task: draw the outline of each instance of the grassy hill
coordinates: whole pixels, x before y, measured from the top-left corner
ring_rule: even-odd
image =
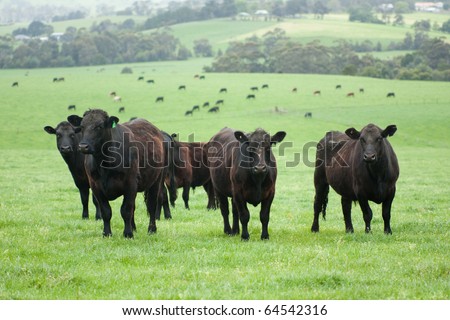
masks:
[[[449,234],[450,230],[448,168],[445,164],[450,156],[448,134],[450,87],[448,83],[397,81],[353,77],[286,74],[206,74],[205,81],[194,78],[210,60],[195,59],[191,61],[132,64],[133,75],[120,75],[120,65],[63,69],[3,70],[0,74],[2,101],[0,124],[0,209],[0,299],[404,299],[447,299],[450,295]],[[191,211],[186,211],[178,200],[171,221],[158,221],[158,234],[147,235],[148,218],[145,212],[142,196],[137,196],[136,207],[137,232],[133,241],[121,238],[123,223],[119,213],[121,200],[113,201],[112,238],[105,239],[101,237],[102,223],[92,220],[82,221],[79,196],[68,171],[55,146],[55,137],[43,132],[44,125],[54,126],[74,111],[67,111],[68,104],[76,104],[78,114],[91,107],[103,108],[123,122],[134,116],[145,117],[165,131],[179,133],[181,140],[205,141],[224,126],[247,131],[262,127],[273,133],[279,130],[287,131],[286,144],[275,148],[279,171],[276,196],[272,208],[269,229],[271,240],[263,242],[258,239],[261,229],[257,208],[250,207],[250,241],[245,243],[238,238],[223,235],[221,213],[206,210],[206,196],[200,188],[191,193]],[[322,220],[320,234],[311,234],[315,143],[329,130],[344,130],[349,127],[361,128],[371,121],[383,127],[396,123],[398,131],[390,140],[399,158],[400,174],[392,214],[393,236],[384,235],[380,206],[373,204],[374,217],[371,235],[364,234],[364,223],[358,206],[353,207],[354,234],[345,234],[339,198],[331,191],[326,222]],[[213,102],[220,98],[226,100],[219,113],[210,115],[203,108],[191,117],[184,116],[185,111],[206,101]],[[250,87],[268,84],[270,88],[257,91],[255,100],[246,100]],[[122,104],[114,103],[109,95],[114,89],[122,98]],[[154,85],[137,80],[139,75],[156,81]],[[52,78],[64,76],[65,82],[53,83]],[[156,96],[165,96],[164,103],[155,103]],[[396,98],[385,98],[388,91],[396,92]],[[313,96],[313,90],[322,90],[322,96]],[[356,92],[355,98],[346,98],[347,92]],[[306,111],[312,112],[312,119],[303,118]],[[119,106],[125,106],[125,113],[117,114]],[[218,94],[221,87],[227,87],[228,93]],[[178,91],[180,84],[186,85],[187,91]],[[19,81],[19,87],[10,87],[13,81]],[[274,113],[275,105],[284,113]],[[342,90],[334,89],[340,83]]]

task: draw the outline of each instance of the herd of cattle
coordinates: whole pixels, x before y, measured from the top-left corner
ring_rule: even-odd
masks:
[[[97,219],[103,219],[103,236],[112,236],[110,221],[112,214],[109,202],[123,195],[121,213],[124,223],[123,236],[131,238],[136,227],[134,220],[135,200],[138,192],[143,192],[147,211],[150,217],[148,233],[156,232],[156,222],[163,210],[165,218],[171,218],[169,202],[174,207],[178,188],[183,188],[182,196],[185,208],[189,210],[189,192],[191,188],[203,187],[208,197],[207,208],[214,209],[218,206],[223,217],[224,232],[229,235],[241,234],[243,240],[249,240],[248,224],[250,215],[246,204],[260,205],[260,219],[262,226],[261,239],[269,239],[268,227],[271,206],[274,199],[277,174],[276,160],[271,147],[283,141],[287,132],[281,131],[271,135],[261,128],[248,133],[224,127],[208,141],[192,143],[178,141],[177,137],[162,131],[146,120],[139,118],[120,124],[117,117],[108,115],[104,110],[92,109],[85,112],[83,117],[72,115],[55,127],[47,126],[43,129],[48,133],[56,135],[57,148],[68,166],[81,197],[83,218],[89,218],[88,208],[89,190],[92,189]],[[311,231],[318,232],[320,212],[325,219],[330,185],[341,197],[342,207],[347,232],[353,232],[351,217],[351,201],[359,201],[365,223],[365,231],[370,233],[372,214],[368,200],[382,205],[382,213],[385,234],[392,234],[390,225],[391,205],[395,195],[396,181],[399,175],[399,168],[396,156],[387,138],[396,132],[396,125],[391,125],[383,129],[370,123],[360,131],[350,128],[344,132],[328,132],[317,145],[316,164],[314,175],[315,194],[314,205],[314,218]],[[232,226],[229,220],[229,198],[231,198]]]

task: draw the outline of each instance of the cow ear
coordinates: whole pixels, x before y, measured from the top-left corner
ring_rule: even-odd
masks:
[[[359,139],[360,135],[360,132],[354,128],[350,128],[345,131],[346,135],[350,137],[352,139]]]
[[[72,125],[76,127],[80,126],[81,122],[83,118],[78,116],[79,115],[70,115],[69,117],[68,115],[67,121]]]
[[[387,126],[385,130],[381,133],[382,137],[385,138],[389,136],[393,136],[394,134],[397,130],[397,129],[396,125],[391,125]]]
[[[56,134],[56,131],[53,127],[49,126],[45,126],[44,129],[47,133],[52,134]]]
[[[271,137],[270,142],[271,144],[275,145],[275,144],[280,142],[285,138],[286,134],[286,132],[282,131],[280,131]]]
[[[248,137],[241,131],[235,131],[234,134],[235,138],[241,143],[247,142],[248,141]]]
[[[114,128],[117,124],[119,121],[118,117],[112,116],[108,118],[107,123],[107,127],[112,128]]]

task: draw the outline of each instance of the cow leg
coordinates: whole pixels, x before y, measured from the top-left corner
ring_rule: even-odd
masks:
[[[190,210],[189,205],[189,198],[190,184],[185,184],[183,187],[183,191],[182,196],[185,206],[186,209],[189,210]]]
[[[232,235],[236,235],[240,233],[239,218],[239,213],[235,204],[233,200],[232,201],[232,208],[233,220]]]
[[[268,240],[269,238],[268,227],[270,216],[270,211],[271,205],[274,197],[273,193],[271,196],[265,199],[261,202],[260,219],[262,226],[261,240]]]
[[[96,208],[96,212],[95,219],[97,220],[101,220],[102,218],[100,207],[98,202],[94,194],[92,194],[92,200],[94,204],[94,205]]]
[[[149,213],[150,219],[148,229],[148,233],[156,233],[157,229],[156,224],[156,213],[158,208],[159,202],[159,196],[161,192],[162,185],[164,182],[163,178],[163,174],[160,175],[153,185],[146,190],[145,191],[145,201],[147,209],[148,215]]]
[[[242,227],[241,239],[246,241],[249,240],[250,236],[248,230],[248,223],[250,218],[250,214],[247,207],[245,200],[241,199],[238,197],[233,197],[239,216]]]
[[[221,195],[218,195],[219,204],[221,212],[223,218],[224,226],[224,233],[230,235],[234,234],[232,232],[232,230],[229,221],[229,206],[228,199],[226,196],[219,194]]]
[[[347,198],[342,197],[341,200],[342,209],[344,217],[345,224],[347,233],[353,233],[354,231],[354,229],[352,223],[351,214],[351,210],[352,200]]]
[[[216,201],[213,186],[211,181],[208,181],[207,183],[202,186],[204,187],[206,194],[207,192],[208,200],[207,209],[209,210],[213,209],[214,210],[217,208],[216,203]]]
[[[95,195],[95,196],[98,202],[100,208],[103,221],[103,235],[104,237],[108,237],[112,236],[112,233],[110,223],[112,215],[112,212],[111,207],[107,198],[102,195],[98,194]]]
[[[82,219],[88,219],[89,217],[88,205],[89,203],[89,187],[85,188],[79,188],[79,191],[83,209],[82,210]]]
[[[384,233],[387,234],[392,234],[392,231],[390,226],[391,210],[392,203],[395,195],[395,190],[394,193],[387,199],[382,203],[382,215],[384,222]]]
[[[134,220],[134,216],[135,200],[137,192],[132,190],[130,190],[130,191],[123,195],[123,202],[121,208],[121,213],[124,223],[124,229],[123,234],[125,238],[133,238],[133,224],[135,225]]]
[[[370,233],[371,229],[371,225],[372,215],[373,217],[372,211],[370,207],[367,199],[359,199],[358,201],[361,209],[363,213],[363,218],[365,222],[365,231],[366,233]]]

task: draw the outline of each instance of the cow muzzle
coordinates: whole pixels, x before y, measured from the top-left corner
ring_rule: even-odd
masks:
[[[93,152],[91,147],[90,149],[90,146],[86,143],[80,143],[79,146],[80,153],[81,152],[85,154],[92,154]]]
[[[253,168],[253,173],[256,174],[263,174],[267,172],[267,166],[265,165],[258,165],[254,167]]]
[[[71,152],[72,150],[71,146],[61,146],[60,148],[60,152],[63,154],[67,154]]]
[[[364,161],[368,163],[371,163],[376,161],[377,159],[376,154],[374,153],[364,153],[363,158]]]

